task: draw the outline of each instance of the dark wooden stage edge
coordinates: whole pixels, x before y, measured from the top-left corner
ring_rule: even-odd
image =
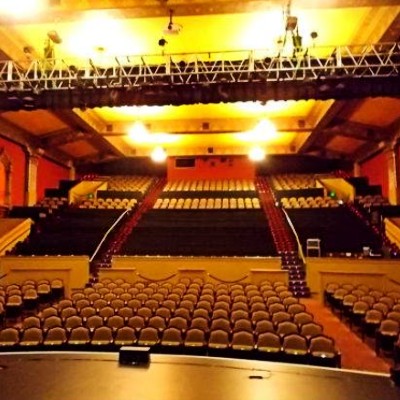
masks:
[[[126,366],[119,363],[117,353],[36,353],[0,353],[0,398],[10,400],[78,400],[82,399],[113,400],[133,399],[138,400],[244,400],[249,399],[268,400],[400,400],[400,388],[394,384],[388,375],[357,372],[267,362],[199,357],[159,355],[150,355],[150,363],[145,366]]]

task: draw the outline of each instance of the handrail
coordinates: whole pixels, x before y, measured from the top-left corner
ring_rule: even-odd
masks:
[[[300,240],[293,224],[284,208],[282,208],[282,210],[289,225],[295,237],[297,244],[298,250],[298,254],[304,264],[306,264],[306,262],[301,244]]]
[[[99,251],[101,247],[111,232],[120,221],[130,210],[128,210],[128,209],[124,211],[113,224],[107,231],[104,235],[102,239],[97,247],[94,252],[92,256],[90,257],[89,262],[92,262],[95,257]]]

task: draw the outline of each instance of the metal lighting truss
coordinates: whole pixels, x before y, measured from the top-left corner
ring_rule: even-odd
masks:
[[[89,89],[130,89],[150,85],[191,85],[195,84],[210,85],[224,83],[268,82],[295,81],[320,81],[327,78],[383,78],[398,77],[400,69],[400,43],[381,43],[377,44],[323,48],[313,47],[298,53],[285,54],[283,51],[278,54],[262,50],[151,55],[117,57],[106,60],[80,59],[73,60],[59,59],[34,60],[26,64],[13,61],[0,61],[0,91],[39,94],[43,91],[61,91],[82,88]]]

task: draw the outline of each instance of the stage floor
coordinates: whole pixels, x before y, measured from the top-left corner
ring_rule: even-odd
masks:
[[[363,373],[336,369],[328,369],[267,362],[199,357],[159,355],[151,355],[149,366],[125,366],[118,364],[118,353],[53,353],[0,353],[0,398],[10,400],[89,400],[93,399],[100,400],[175,400],[179,399],[192,400],[243,400],[248,399],[289,400],[400,400],[400,387],[395,386],[388,375]]]

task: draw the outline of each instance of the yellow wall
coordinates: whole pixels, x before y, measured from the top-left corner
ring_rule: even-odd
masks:
[[[355,188],[345,180],[341,178],[324,178],[319,180],[325,188],[336,193],[337,197],[345,201],[354,201],[355,193]]]
[[[388,238],[398,246],[400,246],[400,218],[392,218],[394,219],[385,218],[384,220],[385,228],[385,232]]]
[[[363,259],[325,258],[308,258],[306,267],[307,275],[307,281],[312,293],[317,294],[321,296],[325,286],[329,282],[360,284],[365,284],[371,287],[382,290],[391,290],[396,289],[400,290],[400,270],[398,260],[376,260],[367,258]]]
[[[257,258],[169,257],[133,257],[117,256],[113,258],[112,268],[99,270],[100,279],[107,277],[113,279],[122,278],[129,282],[134,282],[138,280],[160,281],[167,280],[174,282],[178,281],[181,277],[200,277],[207,281],[215,283],[222,282],[230,283],[239,282],[251,282],[257,284],[265,279],[287,282],[287,272],[280,269],[280,258]],[[351,259],[341,258],[308,258],[306,267],[307,275],[307,281],[313,294],[322,298],[323,289],[328,282],[363,284],[382,290],[400,290],[400,269],[398,260]],[[68,292],[74,289],[83,288],[89,279],[89,264],[88,257],[71,257],[58,256],[54,257],[0,257],[0,275],[7,274],[1,281],[2,284],[14,283],[22,283],[25,279],[62,278]]]
[[[69,202],[73,204],[77,204],[84,200],[86,200],[88,195],[92,194],[94,197],[97,190],[107,190],[107,183],[100,181],[82,181],[71,189],[69,193]]]
[[[2,284],[21,283],[28,279],[48,279],[50,280],[58,278],[63,279],[67,295],[71,289],[83,288],[89,279],[89,261],[87,256],[48,256],[14,257],[4,257],[0,258],[0,275],[7,274],[1,281]]]
[[[2,218],[0,225],[0,256],[5,254],[7,250],[12,250],[18,242],[22,241],[30,234],[31,226],[34,222],[30,219],[14,219]]]
[[[99,274],[100,278],[109,277],[113,279],[119,278],[123,278],[129,282],[133,282],[139,279],[158,280],[166,280],[177,281],[181,277],[200,277],[207,281],[216,282],[233,282],[237,281],[258,283],[264,279],[269,279],[272,281],[282,281],[287,282],[287,272],[280,270],[280,258],[224,258],[202,257],[133,257],[115,256],[113,260],[111,269],[102,269]]]

